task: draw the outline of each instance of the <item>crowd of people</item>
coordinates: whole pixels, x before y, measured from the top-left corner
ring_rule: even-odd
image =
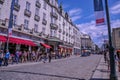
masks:
[[[107,62],[108,68],[109,71],[110,69],[110,60],[109,55],[110,57],[109,52],[108,50],[107,50],[103,52],[104,56],[104,60],[106,64]],[[113,54],[116,56],[114,56],[116,64],[117,66],[118,64],[118,70],[120,73],[120,50],[117,51]]]
[[[58,59],[68,57],[71,55],[69,53],[65,54],[60,52],[55,51],[57,52],[53,51],[46,52],[44,51],[30,51],[32,52],[28,51],[24,51],[26,50],[22,51],[16,50],[15,53],[10,53],[9,50],[3,51],[4,50],[0,50],[0,66],[8,66],[8,64],[12,64],[17,63],[15,64],[21,63],[30,62],[34,62],[43,61],[45,64],[46,61],[51,62],[51,59]]]

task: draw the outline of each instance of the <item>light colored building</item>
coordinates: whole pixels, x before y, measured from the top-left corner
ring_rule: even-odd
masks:
[[[15,0],[14,8],[13,13],[13,19],[12,34],[12,38],[10,38],[10,45],[11,49],[13,48],[12,43],[15,43],[14,48],[15,46],[18,50],[19,49],[24,47],[25,49],[27,44],[27,49],[25,50],[32,50],[30,49],[39,50],[41,49],[41,46],[39,46],[40,42],[44,47],[50,46],[49,45],[52,47],[51,50],[55,50],[54,51],[62,48],[66,49],[61,51],[68,51],[73,52],[73,45],[74,43],[74,48],[79,49],[80,49],[80,45],[79,32],[78,28],[74,25],[69,16],[68,13],[63,10],[62,5],[58,5],[58,1],[56,0]],[[11,1],[13,0],[0,0],[0,34],[2,37],[6,37],[7,35],[8,26],[10,13]],[[30,41],[32,43],[26,43],[25,45],[21,43],[18,42],[19,38],[21,41],[22,42],[24,40]],[[5,43],[2,43],[2,48],[4,48]],[[13,37],[16,41],[16,42],[12,42]],[[37,47],[32,47],[30,46],[35,46],[37,43]],[[45,46],[46,44],[47,46]]]
[[[113,46],[115,49],[116,50],[120,49],[120,27],[116,28],[113,28],[112,32],[112,36]]]
[[[93,43],[91,37],[87,34],[82,34],[81,39],[81,46],[82,52],[86,51],[87,50],[91,51],[92,49],[92,45]]]

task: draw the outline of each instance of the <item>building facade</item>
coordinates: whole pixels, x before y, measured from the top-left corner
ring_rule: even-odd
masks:
[[[118,28],[113,28],[112,32],[112,36],[113,46],[115,49],[116,50],[120,49],[120,27]]]
[[[51,46],[51,50],[56,51],[60,50],[62,52],[68,52],[72,54],[73,53],[79,52],[81,44],[79,32],[79,29],[74,25],[67,12],[64,11],[61,4],[59,6],[58,4],[58,0],[15,0],[14,8],[13,12],[12,31],[12,35],[9,42],[10,42],[10,46],[9,49],[11,49],[14,47],[17,49],[26,48],[27,46],[27,50],[33,50],[31,49],[39,50],[41,49],[41,45],[43,45],[44,47],[48,47],[44,45],[46,45]],[[7,35],[9,23],[10,9],[12,0],[0,0],[0,33],[1,37],[7,38]],[[6,39],[3,40],[5,41],[1,40],[1,48],[5,48],[6,43]],[[23,44],[22,41],[23,43],[26,39],[26,43]],[[16,40],[16,42],[13,41]],[[20,41],[22,42],[19,42]],[[27,43],[28,42],[30,43]]]
[[[81,45],[82,53],[87,52],[85,51],[91,52],[92,50],[92,44],[93,44],[92,40],[90,36],[86,34],[82,34],[81,39]]]

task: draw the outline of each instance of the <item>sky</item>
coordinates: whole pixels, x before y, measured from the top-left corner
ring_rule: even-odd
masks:
[[[96,26],[94,13],[94,9],[93,0],[58,0],[59,4],[62,3],[63,7],[63,10],[64,8],[65,12],[69,12],[68,13],[75,25],[79,28],[80,32],[84,33],[85,34],[89,34],[91,37],[94,43],[100,46],[101,45],[103,44],[103,41],[107,39],[108,41],[108,29],[106,24],[104,25]],[[110,17],[111,29],[112,31],[112,28],[120,27],[120,0],[108,0],[109,12]],[[106,0],[102,0],[103,2],[103,6],[105,6],[104,1]],[[106,20],[106,15],[104,15],[104,16]],[[105,8],[104,9],[105,11]]]

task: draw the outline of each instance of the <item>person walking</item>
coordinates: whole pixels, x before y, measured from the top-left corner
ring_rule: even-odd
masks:
[[[110,70],[110,60],[109,55],[109,51],[107,49],[106,54],[106,61],[108,66],[108,70]]]
[[[9,50],[6,50],[6,53],[4,57],[5,61],[4,62],[4,66],[8,66],[8,62],[10,55],[10,54]]]
[[[104,60],[106,64],[106,54],[107,54],[104,50],[103,55],[104,53]]]
[[[48,54],[49,64],[51,62],[52,56],[50,51]]]
[[[120,73],[120,50],[118,50],[116,54],[118,65],[118,70]]]
[[[18,49],[15,53],[15,60],[18,65],[19,59],[19,52]]]
[[[2,66],[3,56],[4,54],[2,49],[0,52],[0,68]]]

